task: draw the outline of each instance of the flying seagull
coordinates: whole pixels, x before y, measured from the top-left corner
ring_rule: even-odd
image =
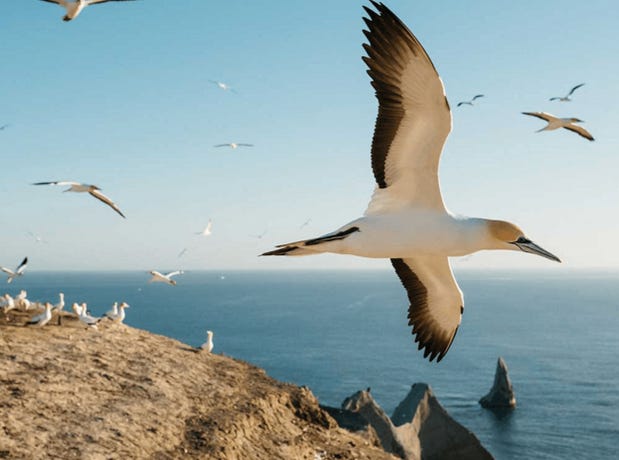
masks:
[[[149,280],[150,283],[155,282],[160,282],[175,286],[177,282],[171,278],[174,276],[179,275],[185,273],[181,270],[171,272],[165,275],[157,271],[153,270],[149,272],[153,277]]]
[[[237,92],[232,87],[227,84],[226,83],[214,80],[208,80],[209,82],[214,84],[224,91],[230,91],[236,94]]]
[[[109,206],[125,219],[125,216],[120,209],[112,200],[102,193],[100,188],[94,185],[84,184],[78,182],[66,181],[54,181],[50,182],[38,182],[31,185],[37,185],[70,186],[69,189],[64,190],[64,192],[76,192],[80,193],[87,192],[92,196]]]
[[[462,106],[463,105],[468,105],[472,106],[474,105],[474,101],[479,98],[484,97],[484,95],[482,94],[477,94],[479,95],[475,95],[470,101],[463,101],[458,103],[457,106],[458,107]]]
[[[579,88],[585,85],[585,83],[581,83],[573,87],[566,96],[562,97],[553,97],[548,100],[553,101],[557,100],[563,102],[567,102],[571,101],[571,100],[570,96]]]
[[[530,241],[518,226],[505,221],[466,217],[452,214],[445,208],[439,187],[438,166],[441,152],[452,125],[451,113],[442,82],[430,58],[418,40],[393,12],[383,4],[370,0],[377,11],[364,7],[370,19],[364,19],[370,31],[364,31],[369,43],[363,45],[367,54],[364,58],[379,104],[370,160],[377,185],[365,215],[323,236],[282,245],[262,255],[295,256],[329,253],[349,254],[373,258],[389,258],[407,293],[410,304],[408,318],[416,341],[429,359],[440,361],[449,350],[461,321],[463,310],[463,297],[451,269],[448,257],[461,256],[485,249],[523,251],[559,261],[557,257]]]
[[[575,124],[584,121],[577,118],[559,118],[544,112],[522,112],[522,114],[539,118],[547,122],[546,126],[535,132],[539,132],[549,130],[554,130],[562,128],[572,131],[589,140],[590,141],[594,141],[593,136],[584,128]]]
[[[188,252],[188,248],[183,248],[179,253],[177,256],[179,258],[183,256]]]
[[[11,283],[15,277],[18,277],[23,276],[23,273],[27,266],[28,262],[28,257],[25,257],[21,263],[15,270],[15,271],[9,269],[5,267],[0,267],[0,270],[7,274],[8,274],[7,281],[7,283]]]
[[[98,4],[104,3],[112,1],[135,1],[133,0],[78,0],[74,1],[60,0],[41,0],[43,1],[56,4],[65,8],[67,14],[63,17],[63,21],[70,21],[78,16],[85,7],[93,5]]]
[[[217,148],[222,147],[229,147],[233,149],[235,149],[239,147],[253,147],[253,144],[245,143],[226,143],[222,144],[218,144],[213,146]]]
[[[212,233],[212,221],[210,218],[205,228],[201,231],[195,233],[198,235],[206,237],[211,235]]]
[[[0,131],[4,131],[6,129],[10,126],[9,124],[5,124],[0,126]]]

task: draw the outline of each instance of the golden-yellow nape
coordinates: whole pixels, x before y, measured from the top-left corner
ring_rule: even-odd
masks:
[[[516,241],[525,234],[524,232],[516,225],[506,221],[498,220],[488,220],[487,224],[490,234],[495,238],[500,241],[511,243]]]

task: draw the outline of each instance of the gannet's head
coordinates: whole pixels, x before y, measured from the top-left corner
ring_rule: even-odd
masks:
[[[119,307],[120,308],[128,308],[131,306],[125,302],[122,302]]]
[[[209,336],[209,338],[213,336],[213,332],[209,330],[206,331],[208,338]]]
[[[583,120],[576,118],[569,118],[568,120],[573,123],[580,123],[584,122]]]
[[[524,232],[517,226],[509,222],[497,220],[488,220],[487,227],[492,241],[497,249],[517,250],[538,255],[557,262],[561,262],[559,258],[534,243],[524,235]]]
[[[171,279],[170,282],[172,285],[176,286],[177,282],[175,280]]]

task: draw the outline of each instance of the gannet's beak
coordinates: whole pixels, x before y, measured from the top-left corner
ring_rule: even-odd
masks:
[[[520,238],[520,239],[512,243],[518,247],[521,251],[529,253],[538,255],[551,260],[561,263],[561,260],[557,257],[526,238]]]

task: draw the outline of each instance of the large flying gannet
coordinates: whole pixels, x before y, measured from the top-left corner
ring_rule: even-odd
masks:
[[[125,219],[125,216],[117,205],[108,197],[102,193],[100,188],[94,185],[81,183],[72,181],[52,181],[50,182],[40,182],[32,184],[38,186],[42,185],[63,186],[69,186],[69,189],[63,190],[66,192],[88,193],[95,198],[106,204],[114,210]]]
[[[416,341],[429,359],[440,361],[450,348],[460,324],[463,310],[463,296],[453,276],[448,257],[461,256],[485,249],[499,249],[528,252],[558,261],[557,257],[529,240],[520,228],[510,222],[453,215],[445,208],[439,187],[438,174],[439,157],[452,125],[451,113],[442,82],[433,64],[421,44],[399,18],[381,3],[370,0],[378,12],[365,8],[370,19],[364,18],[369,30],[364,32],[369,42],[364,48],[368,56],[364,58],[379,104],[371,155],[372,166],[377,186],[364,216],[320,237],[281,245],[264,255],[296,256],[323,253],[349,254],[374,258],[389,258],[408,295],[410,303],[408,318]]]
[[[580,126],[573,124],[577,123],[584,121],[577,118],[559,118],[553,115],[543,112],[522,112],[522,114],[539,118],[544,120],[548,123],[546,126],[535,132],[539,132],[549,130],[554,130],[562,128],[572,131],[589,140],[590,141],[594,141],[593,137],[587,130]]]
[[[135,1],[133,0],[78,0],[74,1],[60,0],[41,0],[47,2],[56,4],[65,8],[67,14],[63,17],[63,21],[70,21],[78,16],[85,7],[93,5],[98,4],[104,3],[112,1]]]

